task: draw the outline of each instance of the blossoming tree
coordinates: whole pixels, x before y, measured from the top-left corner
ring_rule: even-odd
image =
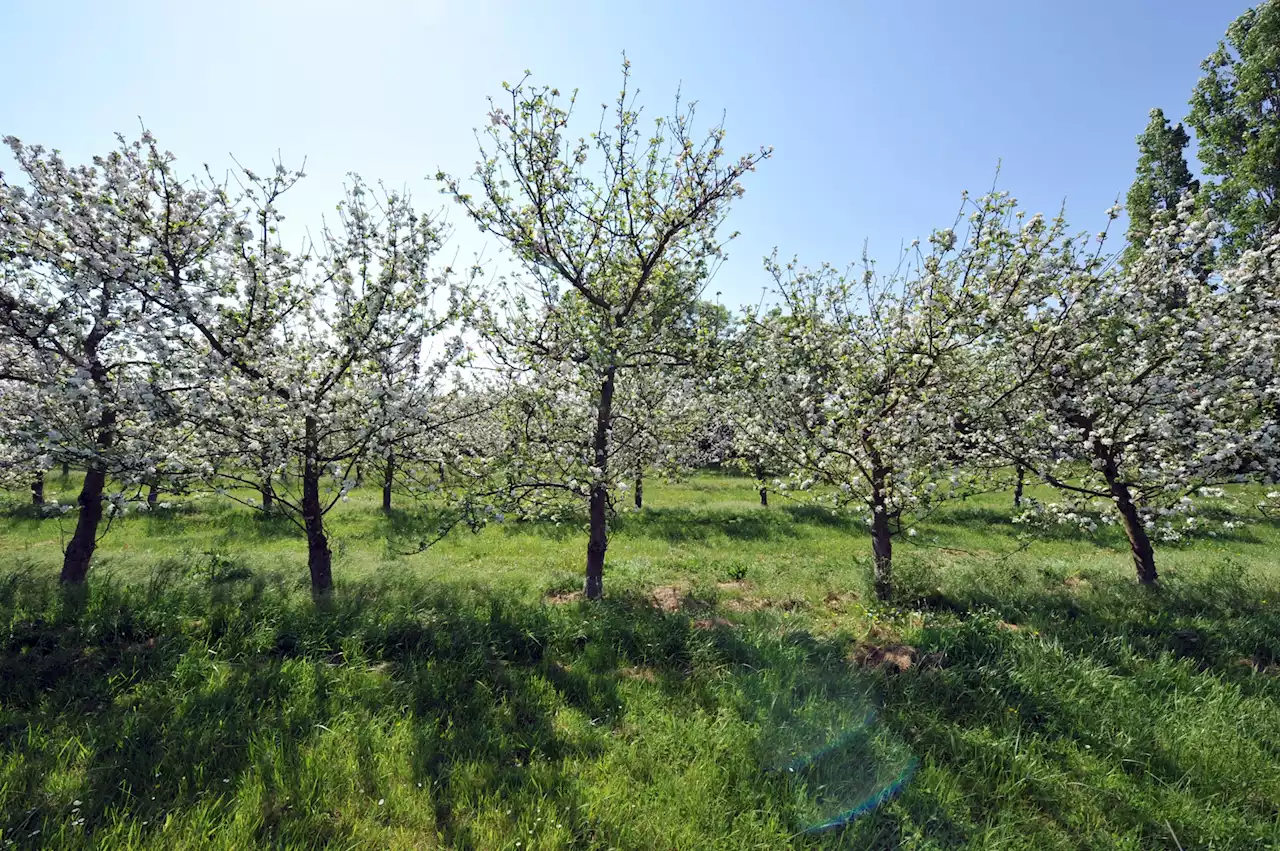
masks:
[[[589,517],[585,594],[590,599],[601,598],[608,536],[607,517],[619,485],[635,473],[615,463],[618,386],[636,371],[662,369],[683,359],[682,344],[671,331],[691,310],[725,241],[717,231],[732,200],[742,194],[741,179],[769,154],[768,149],[726,161],[723,126],[715,126],[699,141],[693,134],[693,107],[681,108],[645,129],[628,84],[630,66],[624,62],[624,85],[613,110],[606,108],[598,131],[577,140],[567,135],[575,97],[564,104],[557,89],[522,82],[505,88],[510,97],[510,112],[494,104],[475,175],[479,197],[466,193],[458,179],[437,175],[478,226],[504,243],[521,264],[528,279],[510,286],[504,298],[481,316],[493,358],[514,374],[507,458],[493,466],[506,497],[523,506],[546,505],[553,495],[587,503]]]
[[[160,197],[158,186],[149,182],[149,136],[144,136],[82,166],[69,166],[57,153],[6,138],[26,182],[19,186],[0,179],[0,337],[9,353],[6,379],[34,389],[34,408],[28,411],[28,447],[54,463],[72,464],[85,470],[75,529],[65,549],[61,582],[83,584],[99,537],[105,501],[113,514],[124,509],[123,492],[107,493],[108,481],[134,482],[153,462],[163,415],[159,409],[171,382],[183,382],[179,365],[165,360],[175,333],[171,317],[151,301],[162,274],[155,261],[155,238],[146,225]],[[184,269],[210,250],[211,241],[192,241],[190,253],[173,261]]]
[[[352,178],[334,227],[325,227],[317,250],[294,257],[279,241],[279,197],[301,176],[279,167],[271,175],[244,174],[244,190],[237,202],[228,201],[223,214],[233,218],[222,261],[203,278],[175,279],[163,297],[188,327],[187,341],[204,371],[205,382],[187,395],[187,415],[216,437],[216,475],[230,484],[267,488],[275,505],[306,534],[312,593],[323,596],[332,586],[332,554],[323,518],[355,485],[355,468],[377,448],[387,449],[406,428],[431,428],[440,382],[460,350],[456,341],[443,344],[440,356],[424,366],[420,360],[425,343],[441,335],[453,318],[451,299],[444,302],[448,278],[431,267],[444,235],[433,220],[416,212],[405,194],[372,192],[359,178]]]
[[[1241,256],[1215,276],[1206,271],[1221,226],[1194,211],[1194,199],[1188,194],[1177,208],[1156,215],[1143,249],[1120,269],[1099,252],[1076,251],[1075,267],[1028,282],[1036,289],[1027,310],[1001,314],[999,334],[985,352],[987,366],[1011,378],[1010,392],[982,397],[977,408],[990,414],[989,447],[996,455],[1031,472],[1063,494],[1063,502],[1037,506],[1039,513],[1092,527],[1101,519],[1117,518],[1127,535],[1139,582],[1149,585],[1157,580],[1152,536],[1173,539],[1197,524],[1193,496],[1206,487],[1259,478],[1274,480],[1280,455],[1280,431],[1269,415],[1280,393],[1276,373],[1280,287],[1280,239]]]
[[[891,275],[880,274],[868,259],[845,275],[827,264],[814,270],[772,259],[765,263],[775,282],[776,307],[746,309],[740,360],[728,362],[719,382],[735,415],[740,451],[781,472],[778,483],[791,493],[841,509],[854,506],[863,513],[873,541],[875,593],[884,600],[892,593],[892,542],[895,534],[915,534],[910,524],[946,500],[976,486],[971,461],[973,418],[969,411],[974,385],[989,378],[977,368],[979,351],[1001,315],[1025,310],[1027,280],[1051,274],[1060,263],[1052,247],[1054,233],[1039,220],[1024,227],[1007,193],[992,193],[971,204],[965,236],[955,227],[933,233],[928,250],[914,244]]]

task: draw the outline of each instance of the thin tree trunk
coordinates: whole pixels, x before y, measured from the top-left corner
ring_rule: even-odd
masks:
[[[59,582],[65,585],[81,586],[85,583],[92,556],[96,548],[98,530],[103,514],[102,499],[106,481],[106,471],[100,459],[95,459],[88,465],[78,499],[79,512],[75,529],[64,553],[64,560]],[[115,442],[116,412],[108,407],[103,412],[99,421],[96,443],[100,453],[109,450]],[[91,361],[90,370],[91,377],[100,386],[106,386],[106,370],[96,359],[99,328],[96,324],[86,343],[86,353]]]
[[[91,559],[96,547],[98,529],[103,513],[102,498],[105,486],[106,471],[92,464],[86,474],[78,502],[80,508],[75,529],[64,555],[64,562],[60,577],[60,583],[79,585],[85,582]]]
[[[1157,582],[1158,576],[1155,564],[1153,547],[1128,485],[1120,479],[1116,464],[1109,454],[1104,459],[1103,473],[1122,519],[1122,524],[1129,542],[1138,580],[1141,585],[1153,585]]]
[[[637,510],[643,509],[643,470],[637,469],[635,485],[634,500],[634,505]]]
[[[149,487],[146,500],[148,507],[153,509],[157,505],[160,489],[157,480],[153,479],[149,482]]]
[[[262,509],[265,513],[273,512],[275,496],[271,476],[266,476],[263,481],[260,488]]]
[[[611,366],[606,371],[598,400],[597,419],[593,444],[595,465],[601,472],[591,486],[589,509],[590,514],[584,594],[589,601],[603,598],[603,571],[608,541],[607,518],[607,486],[605,481],[608,459],[608,441],[615,384],[616,368]]]
[[[882,601],[889,601],[892,593],[892,535],[890,527],[886,488],[889,470],[878,463],[873,462],[872,475],[872,539],[874,559],[874,588],[877,598]]]
[[[316,598],[327,596],[332,587],[332,555],[323,526],[323,509],[320,496],[321,466],[317,459],[316,435],[317,425],[314,417],[307,417],[305,421],[306,446],[304,463],[301,505],[308,546],[308,565],[310,573],[312,595]]]
[[[1102,462],[1102,472],[1121,518],[1129,542],[1139,584],[1149,586],[1154,585],[1158,578],[1154,560],[1154,550],[1127,483],[1122,480],[1113,448],[1105,444],[1095,434],[1091,440],[1095,457]],[[1092,434],[1092,421],[1080,417],[1078,425],[1087,427]]]
[[[760,505],[763,507],[768,507],[768,490],[764,483],[764,471],[761,464],[757,463],[754,466],[754,474],[760,485],[759,489]]]
[[[382,509],[384,513],[390,514],[392,510],[392,490],[394,478],[395,464],[394,453],[388,452],[385,463],[382,490]]]
[[[1023,495],[1024,487],[1025,470],[1023,466],[1019,464],[1016,468],[1016,481],[1013,502],[1015,508],[1021,507]]]
[[[33,505],[39,507],[45,504],[44,488],[45,484],[44,472],[38,472],[34,477],[31,484],[31,497]]]
[[[70,474],[70,466],[68,462],[64,461],[61,465],[61,477],[64,479],[68,478]]]

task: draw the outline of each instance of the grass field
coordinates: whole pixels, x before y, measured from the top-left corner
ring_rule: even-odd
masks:
[[[1264,523],[1157,552],[1163,583],[1155,593],[1136,588],[1127,552],[1117,533],[1053,535],[1025,546],[1002,494],[956,504],[895,547],[899,599],[890,608],[869,599],[870,544],[859,522],[784,503],[760,509],[749,481],[707,474],[684,484],[648,485],[646,510],[620,516],[610,547],[603,604],[576,601],[586,535],[577,525],[510,524],[455,534],[421,556],[396,556],[393,532],[414,525],[410,514],[382,517],[371,490],[334,510],[335,598],[318,608],[307,593],[304,543],[290,525],[209,497],[118,522],[102,543],[84,598],[58,593],[59,522],[32,516],[15,495],[0,515],[0,846],[36,848],[473,848],[488,849],[1061,848],[1280,849],[1280,527]],[[845,827],[805,832],[855,814]]]

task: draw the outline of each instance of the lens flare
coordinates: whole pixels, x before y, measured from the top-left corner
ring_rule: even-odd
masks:
[[[904,790],[913,777],[918,762],[906,744],[878,719],[871,689],[846,670],[792,668],[787,672],[760,672],[752,682],[744,683],[743,695],[748,698],[746,713],[757,724],[762,763],[784,786],[801,833],[815,833],[839,828],[883,805]]]

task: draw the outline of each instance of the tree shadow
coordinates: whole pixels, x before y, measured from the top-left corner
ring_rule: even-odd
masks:
[[[1242,830],[1264,831],[1274,820],[1276,802],[1261,796],[1228,794],[1241,780],[1230,759],[1210,764],[1194,752],[1166,746],[1165,738],[1173,733],[1157,715],[1176,711],[1181,700],[1195,700],[1202,687],[1240,688],[1243,692],[1280,700],[1280,682],[1236,663],[1238,655],[1253,650],[1274,658],[1280,643],[1280,616],[1257,607],[1245,608],[1236,593],[1175,584],[1161,592],[1099,582],[1088,599],[1054,593],[1024,594],[1018,602],[1004,601],[995,608],[978,608],[997,602],[981,592],[955,606],[969,613],[956,624],[924,628],[918,650],[945,658],[945,664],[882,677],[887,722],[924,758],[958,767],[967,763],[988,780],[969,779],[978,793],[972,804],[972,823],[981,823],[985,812],[1010,805],[995,780],[1018,779],[1020,804],[1057,822],[1064,837],[1078,831],[1078,810],[1046,778],[1078,776],[1081,758],[1069,752],[1082,745],[1099,766],[1093,771],[1125,775],[1134,788],[1154,784],[1200,800],[1215,799],[1232,808]],[[1141,827],[1150,815],[1136,799],[1107,795],[1108,822],[1113,826]],[[1169,825],[1188,847],[1206,847],[1216,840],[1183,809],[1169,808]],[[1018,750],[1000,743],[1017,741],[1040,761],[1036,769],[1018,761]],[[1136,678],[1149,685],[1117,692],[1116,679]],[[958,742],[978,735],[990,745],[958,747]],[[1275,759],[1280,757],[1280,744],[1258,742]],[[1074,742],[1070,749],[1054,749],[1055,742]],[[1187,664],[1194,675],[1206,678],[1188,683]],[[903,804],[916,804],[909,793]]]
[[[1155,594],[1100,573],[1068,586],[1065,575],[1013,582],[993,572],[946,594],[958,616],[930,616],[913,642],[946,663],[893,672],[852,666],[847,638],[818,634],[777,612],[755,612],[731,621],[700,604],[665,612],[639,591],[614,594],[602,602],[549,606],[490,591],[393,576],[345,584],[325,606],[314,606],[293,577],[269,573],[210,586],[165,566],[131,585],[96,580],[84,600],[70,600],[33,569],[0,574],[0,752],[11,758],[0,807],[3,836],[55,835],[73,795],[89,843],[125,813],[149,840],[166,818],[205,809],[204,819],[232,818],[235,791],[251,779],[264,787],[255,846],[358,844],[349,815],[337,813],[314,763],[323,748],[345,748],[355,769],[343,780],[372,802],[384,793],[388,725],[397,725],[411,746],[397,754],[398,767],[423,788],[422,802],[442,846],[474,849],[492,841],[476,818],[477,802],[548,800],[567,813],[586,810],[579,769],[623,736],[640,701],[664,700],[675,712],[733,721],[749,732],[753,775],[736,775],[734,793],[787,823],[799,846],[894,848],[921,833],[945,848],[970,843],[1001,805],[991,771],[1022,777],[1012,740],[1034,742],[1046,765],[1069,777],[1080,768],[1050,743],[1091,736],[1097,760],[1135,783],[1181,784],[1199,765],[1161,745],[1155,726],[1137,725],[1136,745],[1081,709],[1070,675],[1076,662],[1115,676],[1141,677],[1144,663],[1175,664],[1250,694],[1280,700],[1280,679],[1237,664],[1251,652],[1263,666],[1280,661],[1280,613],[1262,600],[1280,600],[1280,589],[1228,564],[1197,576],[1170,576]],[[1031,777],[1018,799],[1071,835],[1069,802]],[[909,778],[916,759],[950,773],[972,793],[963,804]],[[1118,824],[1141,825],[1146,814],[1121,798],[1110,813]],[[605,827],[584,827],[575,836],[576,846],[610,841]],[[1186,843],[1198,829],[1172,813],[1169,821]],[[67,751],[83,754],[71,776],[64,770]],[[1236,808],[1269,807],[1265,795]],[[831,828],[804,840],[805,830]]]
[[[135,586],[96,580],[81,606],[68,605],[50,582],[15,572],[0,580],[0,681],[5,682],[0,751],[20,757],[0,798],[2,835],[54,837],[68,819],[66,796],[72,795],[87,840],[125,814],[148,838],[171,815],[212,808],[207,818],[229,817],[237,789],[252,776],[265,787],[262,820],[254,841],[262,846],[351,842],[350,824],[327,808],[310,762],[331,736],[343,736],[357,766],[354,784],[371,799],[380,795],[378,726],[387,724],[387,707],[397,707],[413,743],[406,768],[429,797],[436,832],[445,847],[480,848],[472,803],[479,797],[507,800],[547,796],[568,812],[580,808],[580,791],[570,766],[596,756],[627,719],[629,701],[619,688],[639,670],[652,672],[654,686],[674,699],[709,708],[723,700],[724,682],[692,675],[698,664],[729,672],[741,698],[734,703],[743,719],[755,720],[782,681],[760,679],[760,670],[797,664],[785,687],[807,695],[805,706],[855,691],[830,686],[851,678],[836,649],[809,637],[773,643],[725,623],[709,626],[686,612],[663,612],[641,594],[619,594],[598,604],[552,607],[491,593],[404,580],[354,583],[319,608],[283,576],[260,575],[211,587],[164,568]],[[47,780],[62,771],[69,742],[80,755],[72,789],[51,793]],[[765,777],[764,787],[784,810],[800,798],[785,777]],[[580,731],[565,723],[566,713],[583,720]]]
[[[702,541],[721,536],[737,541],[756,541],[795,537],[797,532],[790,516],[779,512],[724,510],[694,510],[683,508],[656,508],[630,513],[620,514],[612,523],[618,534],[659,539],[674,543]]]

